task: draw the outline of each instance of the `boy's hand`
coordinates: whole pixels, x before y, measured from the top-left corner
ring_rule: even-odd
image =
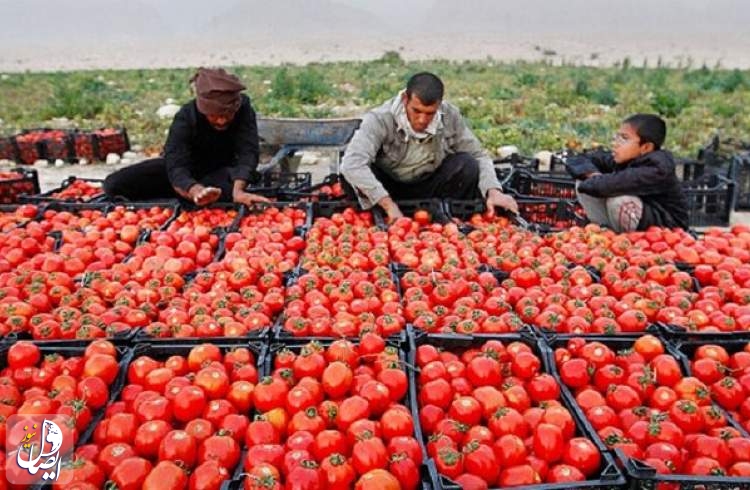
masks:
[[[599,172],[591,172],[585,176],[586,178],[587,179],[593,177],[603,175]]]
[[[495,207],[499,207],[507,210],[515,214],[519,214],[518,205],[512,196],[503,193],[497,189],[490,189],[488,192],[486,202],[487,213],[489,217],[493,217],[495,213]]]

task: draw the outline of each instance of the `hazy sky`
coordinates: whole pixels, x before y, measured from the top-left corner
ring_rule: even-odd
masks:
[[[661,54],[690,54],[697,58],[729,61],[728,65],[750,66],[750,0],[275,0],[16,0],[0,0],[0,70],[49,69],[70,67],[173,66],[219,60],[238,63],[300,61],[375,57],[387,49],[401,49],[407,57],[530,57],[536,45],[582,56],[601,49],[607,57],[653,52],[652,59]]]

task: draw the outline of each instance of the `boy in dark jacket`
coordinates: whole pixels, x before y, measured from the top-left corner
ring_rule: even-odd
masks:
[[[607,226],[618,232],[644,230],[651,226],[658,226],[670,228],[688,228],[687,202],[676,174],[672,155],[661,148],[666,136],[666,124],[659,116],[648,114],[637,114],[625,119],[613,139],[613,152],[601,152],[590,155],[569,158],[566,164],[569,173],[579,181],[577,185],[578,198],[590,221]]]

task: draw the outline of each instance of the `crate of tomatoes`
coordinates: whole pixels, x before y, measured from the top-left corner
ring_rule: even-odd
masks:
[[[409,355],[409,363],[412,367],[410,383],[414,419],[420,421],[422,445],[435,468],[433,487],[442,489],[523,487],[540,489],[594,488],[599,489],[622,488],[626,482],[612,456],[593,441],[595,437],[567,398],[563,396],[560,384],[549,368],[544,346],[530,334],[508,334],[491,337],[440,335],[418,336]]]
[[[573,202],[565,199],[538,197],[531,196],[513,195],[519,209],[519,214],[510,217],[519,224],[539,232],[551,232],[563,230],[575,226],[584,226],[587,222],[585,216],[580,213]],[[485,202],[480,200],[471,201],[455,200],[447,200],[446,203],[450,217],[465,221],[469,221],[477,215],[483,215],[486,210]]]
[[[286,199],[288,194],[298,192],[311,187],[311,173],[307,172],[302,172],[298,173],[292,172],[267,172],[259,174],[259,178],[256,182],[250,183],[246,189],[247,192],[280,199]]]
[[[220,343],[195,344],[176,343],[170,345],[138,344],[133,350],[132,360],[127,364],[125,385],[118,397],[109,404],[102,420],[96,425],[90,444],[78,450],[82,457],[96,462],[102,481],[110,481],[119,488],[165,489],[170,488],[219,488],[233,473],[241,458],[241,453],[254,412],[254,390],[263,374],[262,369],[266,348],[261,344],[228,341]]]
[[[524,170],[518,170],[513,172],[503,186],[506,191],[513,191],[518,194],[537,197],[547,197],[573,200],[577,199],[575,188],[575,180],[571,177],[557,173],[531,172]]]
[[[726,410],[742,427],[746,432],[750,433],[750,334],[744,333],[730,339],[725,338],[677,341],[672,343],[673,352],[681,362],[685,371],[705,384],[712,400]]]
[[[7,137],[0,137],[0,160],[17,161],[16,148],[12,139]]]
[[[100,201],[104,199],[105,195],[102,187],[103,183],[103,179],[86,178],[71,176],[61,182],[60,186],[44,193],[37,193],[23,196],[22,202],[36,203],[60,201],[63,202],[76,202],[80,203]]]
[[[43,421],[51,421],[60,429],[59,456],[61,460],[59,482],[76,481],[76,474],[88,475],[97,486],[104,484],[105,479],[96,460],[96,455],[85,449],[93,437],[94,429],[105,414],[105,408],[123,389],[127,364],[133,352],[130,348],[117,346],[105,340],[98,340],[84,346],[42,345],[28,341],[19,341],[4,347],[0,355],[0,376],[3,380],[3,428],[7,433],[0,443],[8,459],[29,459],[22,454],[17,455],[27,428],[36,422],[40,427]],[[4,480],[19,484],[42,484],[42,474],[31,475],[17,465],[2,465]]]
[[[98,158],[99,154],[98,140],[92,132],[76,130],[71,133],[71,138],[73,146],[75,159],[85,159],[92,161]]]
[[[313,185],[301,186],[296,190],[280,190],[280,199],[287,200],[305,200],[313,202],[324,201],[342,201],[348,197],[345,186],[347,185],[340,174],[330,174],[324,178],[321,183]]]
[[[38,160],[45,159],[44,146],[42,142],[45,136],[45,130],[34,130],[30,131],[25,131],[13,137],[14,143],[16,147],[18,162],[23,164],[32,165]]]
[[[127,131],[123,126],[119,128],[103,128],[91,131],[96,143],[94,147],[96,152],[96,159],[105,161],[108,154],[113,153],[121,155],[125,152],[130,150],[130,142]]]
[[[373,333],[367,333],[356,341],[342,339],[325,342],[275,344],[271,346],[266,367],[267,376],[259,381],[253,392],[254,408],[260,415],[247,428],[245,441],[247,450],[230,489],[255,488],[252,484],[263,478],[270,488],[356,488],[378,490],[394,488],[413,490],[420,488],[427,472],[423,465],[423,451],[417,439],[418,421],[412,418],[404,352]]]
[[[13,204],[23,200],[20,196],[38,194],[40,189],[38,174],[35,169],[19,168],[14,168],[9,170],[0,171],[0,204]]]
[[[565,396],[572,399],[576,408],[597,435],[598,443],[618,454],[635,488],[704,488],[726,489],[750,487],[750,440],[746,431],[730,414],[714,401],[717,395],[713,391],[724,386],[707,383],[708,379],[690,375],[669,345],[653,335],[587,338],[564,336],[547,338],[554,374],[561,380]]]

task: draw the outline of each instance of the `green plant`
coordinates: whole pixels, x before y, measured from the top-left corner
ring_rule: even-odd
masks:
[[[661,115],[670,118],[676,117],[686,108],[690,105],[689,99],[686,95],[672,92],[663,91],[652,96],[651,104],[652,108]]]
[[[608,144],[610,135],[623,118],[634,112],[658,112],[669,118],[668,148],[679,154],[690,155],[717,130],[726,136],[747,140],[750,115],[750,71],[709,68],[644,68],[624,62],[612,68],[591,68],[522,62],[505,63],[492,60],[453,62],[438,60],[406,62],[395,51],[375,61],[295,65],[230,67],[242,80],[257,112],[266,117],[311,117],[358,116],[397,94],[412,73],[427,70],[438,74],[445,82],[447,100],[458,105],[483,145],[491,150],[505,144],[513,144],[526,154],[540,150]],[[189,82],[194,69],[143,69],[135,70],[99,70],[58,73],[15,73],[0,77],[0,133],[9,135],[21,129],[49,125],[51,117],[67,117],[82,129],[120,123],[128,128],[132,142],[159,151],[171,120],[158,118],[155,111],[170,97],[180,104],[193,98]]]

